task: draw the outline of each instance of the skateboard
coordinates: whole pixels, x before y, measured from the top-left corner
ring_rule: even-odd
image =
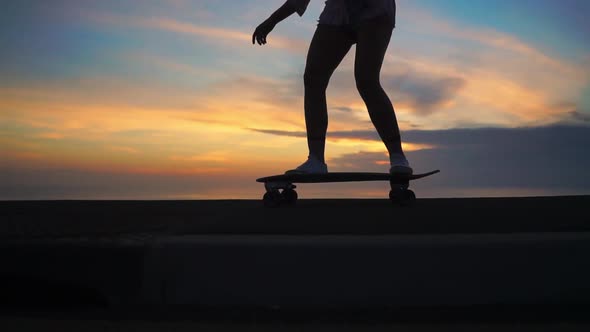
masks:
[[[389,181],[391,189],[389,193],[389,198],[392,203],[403,206],[407,206],[413,204],[416,199],[415,193],[409,189],[409,185],[410,181],[426,177],[440,172],[440,170],[435,170],[430,172],[418,174],[406,175],[383,173],[357,172],[336,172],[321,174],[283,174],[264,177],[256,179],[256,182],[263,183],[266,191],[263,197],[263,202],[266,207],[275,207],[281,205],[291,205],[295,204],[298,198],[294,183],[313,183],[348,182],[371,181]]]

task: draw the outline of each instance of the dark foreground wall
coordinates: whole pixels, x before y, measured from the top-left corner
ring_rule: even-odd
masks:
[[[268,236],[206,237],[202,236],[160,240],[146,258],[146,274],[144,293],[154,303],[178,304],[229,305],[353,306],[374,305],[411,306],[440,306],[453,305],[575,302],[590,300],[590,261],[587,256],[590,251],[590,234],[562,234],[407,236]]]
[[[187,305],[207,306],[336,308],[377,306],[410,307],[531,304],[590,304],[590,233],[587,228],[587,198],[576,197],[569,199],[508,199],[501,202],[470,200],[429,201],[410,209],[394,211],[382,201],[346,201],[306,202],[300,207],[272,210],[260,208],[257,202],[211,202],[207,209],[196,211],[191,203],[166,202],[117,202],[123,210],[108,209],[99,217],[93,214],[91,220],[103,219],[112,232],[86,232],[79,224],[80,235],[59,234],[28,236],[22,232],[11,238],[6,236],[0,245],[0,285],[3,305],[57,303],[86,303],[117,307]],[[109,204],[97,202],[71,202],[71,213],[67,213],[67,202],[40,202],[40,210],[55,211],[44,215],[46,224],[57,218],[56,225],[73,225],[75,217],[83,214],[79,204],[86,206],[86,211],[95,213]],[[3,204],[5,221],[34,224],[33,219],[41,216],[31,202]],[[141,215],[160,204],[158,221],[163,227],[146,230],[133,214]],[[309,217],[300,221],[308,228],[298,229],[293,215]],[[314,229],[313,217],[321,213],[331,215],[332,219],[318,219]],[[247,212],[254,218],[234,218]],[[198,219],[185,211],[201,212]],[[113,232],[116,225],[129,230]],[[431,218],[437,214],[448,218]],[[254,224],[260,232],[252,231]],[[21,208],[27,204],[31,210]]]

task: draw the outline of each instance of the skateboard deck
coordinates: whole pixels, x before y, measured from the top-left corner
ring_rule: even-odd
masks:
[[[358,172],[335,172],[323,174],[299,174],[295,173],[291,174],[283,174],[264,177],[258,179],[255,181],[264,183],[275,182],[307,183],[340,182],[378,181],[391,180],[397,180],[401,181],[418,179],[440,172],[439,170],[429,172],[420,174],[404,175],[384,173]]]
[[[402,205],[411,205],[416,199],[414,192],[408,189],[410,181],[426,177],[440,172],[440,170],[435,170],[430,172],[408,175],[367,172],[336,172],[321,174],[299,174],[295,173],[274,175],[256,179],[257,182],[264,183],[266,192],[262,198],[266,206],[277,206],[283,204],[294,204],[297,200],[297,196],[295,183],[323,183],[346,182],[377,181],[390,181],[391,189],[389,196],[391,201]]]

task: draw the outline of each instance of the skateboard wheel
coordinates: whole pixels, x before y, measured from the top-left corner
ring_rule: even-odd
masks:
[[[272,190],[274,191],[269,191],[264,194],[263,198],[263,202],[265,207],[276,207],[280,205],[281,201],[281,195],[278,191]]]
[[[404,196],[401,202],[399,203],[403,206],[409,206],[414,204],[416,199],[416,197],[415,193],[411,190],[410,191],[409,189],[404,192]]]
[[[391,202],[395,204],[398,204],[402,206],[409,206],[413,204],[415,202],[416,198],[415,194],[412,190],[400,188],[395,188],[390,191],[389,196]]]
[[[282,195],[283,201],[288,204],[295,204],[298,198],[298,195],[296,191],[292,189],[285,189],[284,191],[283,189]]]

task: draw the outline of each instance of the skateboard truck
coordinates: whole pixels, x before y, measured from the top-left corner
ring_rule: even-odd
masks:
[[[278,206],[282,204],[292,205],[296,202],[298,198],[298,194],[295,190],[296,186],[292,183],[287,181],[277,181],[273,182],[265,182],[264,187],[265,185],[266,192],[263,197],[263,201],[265,206],[270,207],[274,207]]]
[[[265,188],[267,192],[275,190],[281,190],[279,189],[286,190],[291,190],[296,188],[296,186],[289,182],[285,181],[281,181],[277,182],[268,182],[264,184]]]
[[[416,196],[414,192],[409,189],[409,180],[397,181],[392,178],[389,182],[390,182],[390,187],[389,198],[392,203],[397,204],[401,206],[408,206],[413,204],[416,200]]]

